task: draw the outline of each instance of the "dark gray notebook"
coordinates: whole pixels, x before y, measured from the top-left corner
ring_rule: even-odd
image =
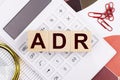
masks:
[[[4,30],[14,39],[29,25],[37,16],[51,1],[52,0],[31,0],[27,3],[29,4],[25,4],[27,5],[20,11],[19,12],[5,27]]]

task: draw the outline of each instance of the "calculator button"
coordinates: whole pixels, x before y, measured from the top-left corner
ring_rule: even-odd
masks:
[[[57,68],[62,64],[63,60],[59,55],[56,55],[52,61],[52,64]]]
[[[35,61],[39,55],[38,53],[31,52],[27,54],[29,55],[27,56],[28,58],[28,60],[33,61]]]
[[[57,30],[64,30],[65,26],[62,22],[58,22],[55,26],[54,29]]]
[[[79,55],[78,57],[77,53],[71,53],[73,54],[69,57],[68,62],[72,65],[73,65],[77,64],[80,60]]]
[[[36,61],[35,64],[37,68],[39,68],[40,71],[43,67],[44,69],[44,67],[47,63],[45,59],[43,57],[39,57]]]
[[[51,80],[62,80],[62,77],[57,73],[53,75]]]
[[[43,30],[41,31],[45,30],[49,30],[48,26],[44,23],[41,25],[40,24],[39,30]]]
[[[97,44],[98,40],[96,37],[96,36],[93,35],[92,38],[92,47],[93,47]]]
[[[67,13],[62,17],[63,19],[63,23],[64,21],[65,25],[70,26],[73,21],[74,23],[74,18],[72,14],[68,13]]]
[[[51,60],[55,55],[54,51],[53,53],[49,52],[47,52],[43,54],[46,59]]]
[[[61,4],[56,10],[56,13],[55,14],[60,17],[65,14],[67,9],[64,7],[65,6]]]
[[[55,16],[51,15],[47,18],[46,23],[49,27],[50,26],[52,25],[52,26],[57,22],[57,18]]]
[[[83,52],[85,53],[78,53],[81,57],[85,57],[87,54],[87,52]]]
[[[68,27],[64,29],[67,31],[71,31],[72,30],[71,27]]]
[[[27,51],[28,48],[26,43],[25,43],[23,44],[22,44],[20,48],[20,52],[24,54],[28,52]]]
[[[64,52],[60,54],[65,58],[68,58],[71,54],[71,52]]]
[[[48,77],[52,75],[54,71],[55,71],[53,67],[49,65],[50,66],[48,66],[42,71],[45,76]]]
[[[39,54],[42,55],[46,52],[44,52],[40,51]]]
[[[69,26],[73,29],[71,30],[80,30],[82,28],[82,24],[77,20],[76,21],[75,20],[71,26]]]
[[[67,74],[71,69],[71,68],[68,64],[64,64],[60,69],[60,74],[63,76]]]

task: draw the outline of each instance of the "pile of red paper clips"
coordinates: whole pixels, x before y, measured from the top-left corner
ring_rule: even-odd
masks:
[[[97,22],[102,26],[109,31],[112,31],[113,29],[105,20],[113,21],[114,19],[114,15],[113,14],[115,10],[116,9],[112,6],[114,6],[113,2],[110,2],[105,5],[106,11],[104,13],[94,12],[89,12],[88,15],[90,17],[97,18]]]

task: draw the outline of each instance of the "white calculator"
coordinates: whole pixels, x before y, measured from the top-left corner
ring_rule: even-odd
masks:
[[[96,33],[92,32],[92,31],[90,27],[95,27],[93,26],[87,25],[82,22],[80,17],[77,17],[76,12],[70,7],[62,0],[11,0],[5,0],[3,4],[0,7],[1,12],[0,13],[0,35],[4,40],[20,57],[30,67],[38,74],[39,74],[40,78],[32,79],[33,80],[89,80],[93,78],[102,68],[115,54],[116,53],[113,48]],[[27,31],[29,31],[30,30],[89,30],[91,31],[93,35],[92,40],[92,51],[88,53],[79,53],[65,52],[60,53],[53,52],[55,53],[45,52],[28,52],[27,49]],[[28,79],[30,78],[26,79],[24,80],[30,80]]]

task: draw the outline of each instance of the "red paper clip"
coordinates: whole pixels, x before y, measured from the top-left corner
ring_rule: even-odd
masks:
[[[114,19],[114,15],[113,14],[115,10],[116,9],[112,6],[114,6],[113,2],[110,2],[106,4],[105,7],[106,11],[104,13],[94,12],[90,12],[89,11],[88,16],[93,18],[97,18],[98,23],[103,26],[103,27],[109,31],[112,31],[113,29],[104,19],[111,21],[115,20]]]
[[[104,19],[106,16],[105,17],[104,13],[93,12],[89,12],[88,15],[90,17],[96,18],[100,18]]]
[[[103,27],[109,31],[112,31],[114,29],[103,19],[99,19],[97,20],[99,24],[103,26]]]
[[[114,19],[113,13],[115,10],[116,9],[112,7],[114,6],[113,2],[110,2],[105,5],[106,10],[105,15],[106,13],[106,19],[110,20],[108,21],[113,21]]]

